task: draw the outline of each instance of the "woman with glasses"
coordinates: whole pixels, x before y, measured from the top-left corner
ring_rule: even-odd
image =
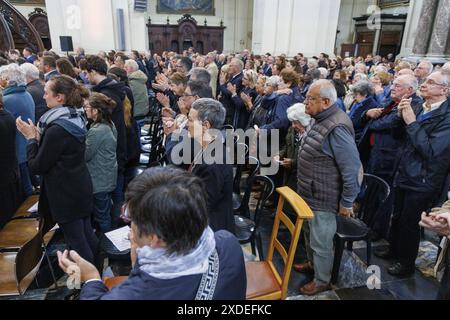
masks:
[[[86,102],[84,106],[87,118],[91,124],[86,140],[86,146],[85,159],[91,177],[93,188],[94,212],[94,218],[101,232],[106,233],[112,230],[111,208],[112,204],[111,196],[116,187],[118,168],[116,156],[117,140],[117,132],[111,118],[112,110],[115,108],[116,104],[113,100],[102,94],[98,93],[93,93]]]
[[[93,211],[93,192],[91,178],[85,161],[86,139],[86,131],[85,120],[81,113],[75,110],[83,105],[83,99],[88,97],[88,90],[68,76],[56,76],[46,83],[44,98],[50,110],[41,118],[37,127],[20,119],[16,121],[17,128],[25,137],[28,141],[27,154],[29,166],[32,174],[41,176],[41,193],[39,203],[39,214],[45,218],[52,220],[58,224],[64,235],[66,243],[70,248],[79,252],[82,257],[90,262],[94,262],[98,242],[91,225],[91,215]],[[50,230],[44,230],[44,234]]]

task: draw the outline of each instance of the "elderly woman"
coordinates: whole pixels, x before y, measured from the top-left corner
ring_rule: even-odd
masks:
[[[246,103],[246,100],[248,103],[248,97],[251,98],[252,103],[256,100],[257,94],[256,89],[255,89],[258,77],[258,75],[255,71],[251,70],[243,70],[243,76],[242,83],[243,89],[240,96],[237,91],[237,86],[229,86],[229,90],[231,94],[233,104],[235,108],[233,123],[234,129],[246,129],[250,118],[251,109],[249,108],[250,104]]]
[[[199,99],[193,103],[192,107],[189,113],[188,129],[190,137],[196,146],[201,148],[195,149],[195,157],[188,170],[202,179],[205,184],[208,197],[207,203],[210,225],[214,231],[227,230],[234,234],[234,219],[232,207],[233,177],[233,173],[232,166],[226,163],[226,149],[219,130],[222,129],[225,121],[226,111],[221,103],[212,99]]]
[[[288,109],[287,112],[288,118],[292,125],[289,129],[286,138],[286,145],[280,150],[280,154],[275,158],[285,170],[285,183],[295,191],[297,187],[297,154],[304,138],[305,138],[311,127],[311,118],[305,111],[305,105],[298,103]]]
[[[2,150],[2,155],[0,159],[0,229],[7,223],[14,214],[21,202],[21,191],[20,180],[16,155],[16,131],[15,120],[13,116],[3,108],[3,97],[0,92],[0,150]]]
[[[207,195],[202,182],[198,177],[180,170],[170,167],[149,169],[135,179],[130,185],[126,195],[127,210],[132,221],[130,234],[132,271],[128,278],[121,284],[109,291],[102,281],[100,275],[93,265],[88,263],[75,252],[58,252],[59,264],[65,273],[74,268],[80,269],[81,281],[86,283],[81,290],[81,300],[244,300],[247,286],[244,258],[240,244],[233,235],[226,231],[213,232],[208,226]]]
[[[256,124],[259,128],[264,120],[266,113],[265,109],[261,107],[264,100],[266,84],[269,79],[265,76],[259,76],[256,85],[255,89],[256,89],[257,96],[253,102],[251,97],[245,94],[240,95],[244,101],[244,102],[251,112],[250,118],[248,124],[247,129],[253,128]]]
[[[23,121],[35,123],[35,104],[32,97],[27,91],[25,74],[21,68],[15,64],[11,64],[0,68],[0,77],[1,81],[0,86],[4,88],[3,92],[4,100],[4,109],[12,114],[15,119],[21,117]],[[17,131],[16,138],[16,152],[24,196],[27,197],[31,195],[33,191],[30,172],[26,154],[27,142],[23,135],[21,135],[19,131]]]
[[[374,91],[371,83],[367,81],[360,81],[353,86],[351,90],[354,97],[355,101],[350,111],[349,116],[353,123],[355,131],[355,136],[356,142],[358,145],[363,131],[365,126],[361,126],[361,117],[364,116],[367,111],[371,109],[379,108],[380,104],[373,98]]]

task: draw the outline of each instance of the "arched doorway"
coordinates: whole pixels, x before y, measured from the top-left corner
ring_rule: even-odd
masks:
[[[29,20],[30,22],[35,28],[39,34],[42,40],[44,47],[48,50],[52,48],[48,19],[47,14],[44,10],[39,8],[35,8],[33,12],[29,14]]]

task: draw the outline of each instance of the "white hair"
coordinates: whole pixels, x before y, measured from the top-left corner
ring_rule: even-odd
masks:
[[[446,62],[443,66],[441,70],[442,73],[448,76],[450,76],[450,61],[448,62]]]
[[[281,77],[277,76],[273,76],[269,78],[268,78],[266,82],[268,84],[273,87],[278,87],[281,81]]]
[[[317,69],[318,67],[318,61],[314,59],[310,59],[308,62],[308,67],[311,69]]]
[[[320,71],[321,75],[322,78],[325,79],[328,77],[329,73],[329,71],[325,68],[322,67],[317,69]]]
[[[434,67],[431,61],[427,60],[423,60],[418,64],[425,64],[428,68],[428,74],[430,75],[433,71]]]
[[[308,127],[311,121],[311,117],[305,112],[306,108],[304,104],[298,103],[287,109],[287,115],[290,122],[296,121],[300,122],[303,127]]]
[[[375,75],[377,73],[383,72],[388,73],[388,68],[386,66],[382,65],[379,65],[375,67],[374,71]]]
[[[24,71],[16,64],[13,64],[15,63],[0,67],[0,78],[6,80],[8,83],[8,85],[27,85]]]
[[[37,80],[40,78],[40,73],[38,68],[34,65],[30,63],[25,63],[20,66],[20,67],[25,74],[26,79]]]
[[[132,72],[135,72],[139,70],[139,67],[136,61],[131,59],[128,59],[127,61],[126,59],[125,66],[130,66],[132,70]]]
[[[396,81],[397,80],[403,80],[405,83],[405,85],[412,89],[414,92],[418,90],[419,86],[418,79],[413,75],[408,74],[397,77]]]
[[[331,103],[331,105],[335,104],[337,101],[337,92],[334,85],[331,81],[323,79],[319,80],[318,80],[312,84],[310,90],[314,87],[319,86],[320,89],[319,94],[320,97],[329,99]]]

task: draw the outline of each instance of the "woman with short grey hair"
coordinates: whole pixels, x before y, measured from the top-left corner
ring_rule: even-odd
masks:
[[[379,108],[380,104],[374,99],[374,91],[373,87],[371,83],[367,81],[360,81],[353,86],[351,90],[354,97],[355,101],[350,111],[349,116],[352,121],[354,126],[355,132],[356,143],[359,144],[364,128],[361,124],[362,122],[360,121],[361,117],[365,117],[366,114],[370,109]]]
[[[234,218],[232,204],[233,182],[233,172],[232,165],[227,163],[226,148],[220,136],[215,136],[218,130],[222,128],[225,121],[226,114],[226,110],[221,103],[216,100],[210,99],[199,99],[193,103],[189,116],[188,128],[190,136],[197,148],[193,149],[197,153],[188,170],[203,180],[208,194],[207,201],[209,220],[210,225],[213,231],[226,230],[234,234]]]

